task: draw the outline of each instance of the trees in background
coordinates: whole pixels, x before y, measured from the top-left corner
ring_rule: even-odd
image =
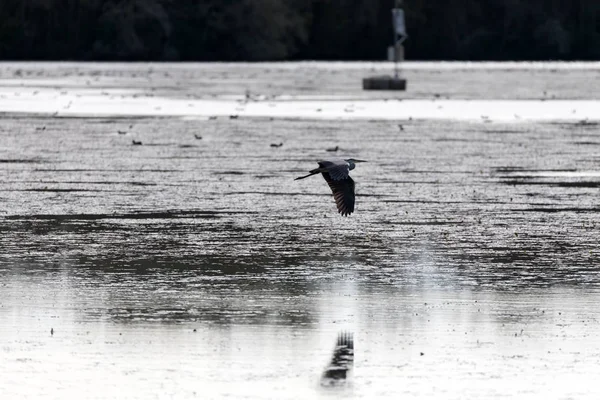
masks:
[[[0,4],[0,59],[196,60],[247,60],[328,59],[352,60],[361,59],[383,59],[392,40],[391,14],[392,0],[61,0],[3,0]],[[407,57],[411,59],[461,59],[465,60],[540,59],[600,59],[600,0],[404,0],[409,38],[405,44]]]

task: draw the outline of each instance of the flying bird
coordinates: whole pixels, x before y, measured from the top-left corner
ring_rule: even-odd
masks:
[[[355,198],[355,184],[353,180],[349,175],[349,171],[355,168],[355,164],[361,162],[367,162],[363,160],[351,159],[336,159],[332,160],[318,161],[319,168],[309,171],[308,175],[296,178],[295,180],[303,179],[316,174],[321,173],[328,184],[333,193],[334,198],[339,213],[343,216],[347,216],[354,212]]]

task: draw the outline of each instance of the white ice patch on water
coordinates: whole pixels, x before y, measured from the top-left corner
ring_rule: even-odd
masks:
[[[309,101],[299,98],[282,100],[274,99],[260,101],[244,102],[227,99],[184,99],[161,97],[149,97],[124,90],[111,90],[70,89],[66,90],[30,87],[25,90],[17,91],[13,88],[0,88],[0,112],[14,113],[52,114],[59,116],[168,116],[194,117],[229,116],[316,119],[371,119],[392,120],[423,119],[474,120],[486,122],[502,121],[509,122],[550,120],[576,121],[597,119],[600,108],[600,100],[482,100],[422,99],[392,100],[382,99],[360,100],[333,100],[331,96],[319,101],[313,95]]]

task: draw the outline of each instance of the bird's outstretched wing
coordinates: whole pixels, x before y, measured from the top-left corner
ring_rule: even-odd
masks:
[[[322,384],[325,385],[333,384],[337,381],[346,380],[348,371],[352,368],[354,357],[354,349],[353,334],[350,332],[340,332],[338,336],[336,345],[334,349],[332,360],[324,372],[322,378]]]
[[[343,160],[335,161],[319,161],[318,163],[320,168],[328,169],[327,170],[333,180],[343,180],[349,177],[349,167],[348,163]]]
[[[348,176],[344,179],[338,180],[332,179],[331,175],[327,172],[323,172],[322,174],[333,193],[334,198],[339,213],[343,216],[347,216],[354,212],[355,198],[355,184],[352,178]]]

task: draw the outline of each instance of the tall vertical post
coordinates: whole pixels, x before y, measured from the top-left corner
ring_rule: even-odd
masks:
[[[394,58],[394,76],[376,76],[363,79],[363,90],[406,90],[406,79],[399,78],[399,61],[403,60],[403,49],[402,44],[408,37],[405,24],[404,11],[401,7],[404,0],[394,0],[391,12],[393,32],[393,50],[388,48],[388,52],[387,56],[389,61],[390,56]]]
[[[394,76],[397,80],[398,76],[398,65],[399,51],[398,47],[399,35],[397,28],[396,29],[395,14],[394,16],[393,27],[394,35],[394,39],[393,43],[394,49]],[[400,8],[402,4],[402,0],[395,0],[395,9],[399,9]]]

